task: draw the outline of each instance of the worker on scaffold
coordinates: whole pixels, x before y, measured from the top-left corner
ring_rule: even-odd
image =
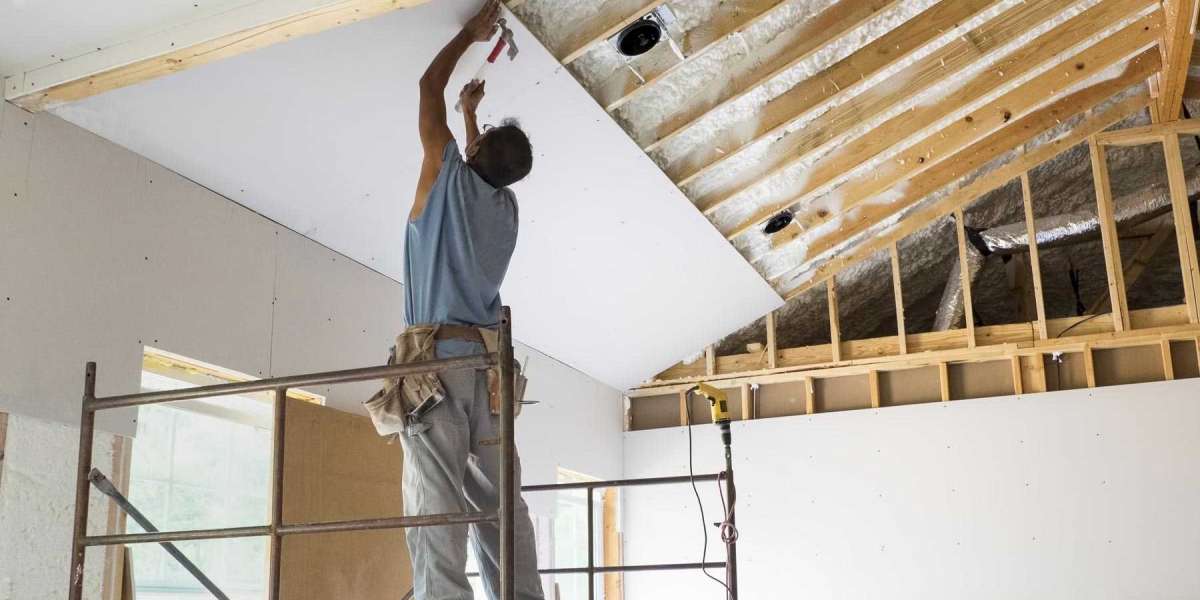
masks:
[[[502,305],[499,291],[515,247],[518,230],[518,204],[509,187],[531,173],[532,148],[526,135],[515,121],[479,128],[476,111],[485,94],[485,82],[472,80],[462,89],[459,99],[466,130],[465,148],[461,148],[448,127],[445,90],[459,60],[474,43],[488,41],[498,30],[500,1],[490,0],[435,57],[420,80],[419,135],[424,154],[414,201],[406,226],[404,280],[407,330],[399,336],[390,361],[398,363],[482,354],[496,349],[496,330]],[[398,432],[404,451],[403,495],[406,515],[498,510],[500,470],[498,378],[494,371],[451,371],[395,381],[366,403],[380,433]],[[496,522],[413,528],[405,530],[413,567],[415,600],[474,600],[465,572],[468,532],[488,598],[498,599],[501,536]],[[516,595],[519,600],[544,600],[538,573],[534,535],[527,505],[520,496],[520,461],[516,467],[515,531]],[[523,390],[523,377],[518,377],[517,402]]]

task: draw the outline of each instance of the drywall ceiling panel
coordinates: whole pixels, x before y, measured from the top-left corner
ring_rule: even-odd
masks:
[[[452,0],[401,11],[57,108],[58,115],[127,147],[395,279],[402,279],[403,229],[420,160],[416,121],[417,81],[426,64],[478,4],[473,0]],[[630,386],[778,306],[779,298],[524,27],[517,25],[518,61],[498,64],[491,73],[481,119],[493,123],[505,116],[520,117],[535,146],[535,173],[514,188],[521,203],[522,231],[503,298],[514,307],[517,338],[618,388]],[[479,44],[464,60],[451,84],[450,99],[483,61],[487,48]],[[457,135],[462,130],[451,112]]]
[[[40,67],[104,48],[148,34],[183,25],[241,6],[255,4],[255,0],[106,0],[102,2],[71,2],[60,0],[6,0],[0,3],[0,75],[13,75],[20,71]]]

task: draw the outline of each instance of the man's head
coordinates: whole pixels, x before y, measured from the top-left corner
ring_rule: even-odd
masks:
[[[467,162],[477,174],[494,187],[499,188],[506,187],[526,177],[532,169],[532,150],[529,140],[515,119],[505,119],[500,126],[486,129],[469,145],[465,152]]]

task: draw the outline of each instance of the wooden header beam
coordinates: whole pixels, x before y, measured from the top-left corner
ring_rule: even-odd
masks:
[[[769,384],[853,375],[864,375],[871,371],[890,371],[955,364],[1007,360],[1015,356],[1031,358],[1033,375],[1028,392],[1045,390],[1036,379],[1042,377],[1036,364],[1044,354],[1054,352],[1081,353],[1085,348],[1104,349],[1151,345],[1157,345],[1162,341],[1190,342],[1200,337],[1200,324],[1189,323],[1184,305],[1134,311],[1131,315],[1133,329],[1114,333],[1111,321],[1092,318],[1088,316],[1053,319],[1048,325],[1055,335],[1070,329],[1070,335],[1042,340],[1033,331],[1033,323],[980,327],[980,339],[989,341],[974,348],[965,347],[965,330],[914,334],[910,336],[918,348],[905,355],[899,354],[893,337],[843,342],[842,362],[827,362],[829,350],[827,345],[781,350],[784,358],[799,355],[814,357],[812,362],[788,362],[776,369],[760,369],[757,354],[718,358],[733,365],[714,378],[692,369],[675,368],[663,373],[660,379],[629,391],[626,396],[633,398],[674,394],[690,388],[696,381],[703,381],[724,389],[735,389],[743,383]]]
[[[114,45],[4,79],[4,98],[27,110],[39,112],[60,104],[78,100],[240,54],[244,52],[370,18],[393,11],[423,4],[429,0],[263,0],[235,8],[197,21],[174,27],[144,37]]]

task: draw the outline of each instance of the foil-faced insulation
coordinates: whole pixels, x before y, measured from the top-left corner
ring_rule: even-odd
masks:
[[[1051,247],[1099,238],[1099,216],[1089,213],[1068,213],[1035,219],[1036,238],[1039,247]],[[1147,188],[1124,196],[1115,200],[1115,219],[1119,228],[1132,227],[1171,211],[1170,189],[1162,185],[1153,185]],[[990,252],[1000,254],[1013,254],[1027,251],[1029,246],[1026,224],[1022,221],[980,231],[978,235]],[[1200,173],[1196,173],[1186,181],[1190,201],[1195,202],[1200,186]]]
[[[963,325],[965,318],[965,300],[963,292],[963,278],[959,275],[963,264],[956,258],[949,274],[935,318],[934,331],[946,331]],[[967,271],[968,279],[973,282],[984,264],[986,256],[972,244],[968,242],[965,247],[967,260]]]

